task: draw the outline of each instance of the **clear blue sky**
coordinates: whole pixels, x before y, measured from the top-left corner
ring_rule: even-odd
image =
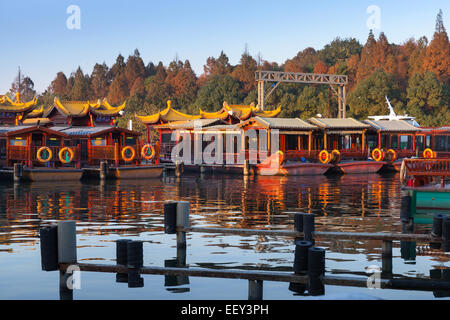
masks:
[[[445,27],[450,31],[450,0],[402,0],[388,1],[364,0],[332,1],[280,0],[276,1],[256,0],[191,0],[137,1],[69,0],[43,0],[39,1],[1,0],[0,36],[3,44],[0,53],[0,94],[9,90],[20,66],[24,74],[32,78],[39,93],[45,90],[59,71],[63,71],[67,76],[80,65],[84,72],[90,74],[96,62],[106,62],[110,67],[120,52],[126,59],[137,47],[145,63],[162,61],[166,65],[177,56],[182,60],[189,59],[197,74],[201,73],[207,57],[212,56],[217,57],[222,49],[227,54],[232,64],[237,64],[246,44],[251,54],[255,56],[260,52],[263,59],[280,63],[296,55],[298,51],[310,46],[319,49],[336,37],[354,37],[364,44],[369,31],[367,21],[371,15],[365,12],[370,5],[376,5],[380,8],[381,18],[380,30],[374,30],[376,37],[380,31],[386,32],[389,42],[401,43],[411,37],[418,38],[424,35],[431,41],[435,26],[435,20],[439,9],[443,10]],[[66,27],[66,21],[70,15],[65,12],[70,5],[78,5],[81,11],[81,30],[71,30]]]

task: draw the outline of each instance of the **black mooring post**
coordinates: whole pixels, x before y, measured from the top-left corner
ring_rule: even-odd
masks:
[[[263,298],[263,281],[261,280],[249,280],[248,295],[248,300],[262,300]]]
[[[68,283],[69,285],[72,274],[68,273],[62,270],[60,270],[59,285],[59,290],[60,300],[73,300],[73,290],[69,288]]]
[[[127,244],[127,255],[128,277],[128,287],[133,288],[144,287],[144,282],[143,278],[139,275],[139,270],[143,265],[143,245],[142,241],[128,241]]]
[[[314,296],[321,295],[325,294],[325,288],[323,283],[323,279],[325,272],[325,249],[316,247],[310,247],[308,250],[308,290],[309,294]]]
[[[55,224],[54,226],[46,227],[40,229],[40,240],[41,258],[41,262],[42,270],[47,271],[54,271],[58,270],[58,248],[57,227]]]
[[[311,246],[312,248],[312,242],[303,240],[299,240],[295,242],[295,246],[294,269],[295,274],[306,274],[308,270],[308,251]]]
[[[382,241],[382,275],[387,276],[389,276],[388,277],[392,275],[393,266],[392,262],[393,254],[393,245],[392,241]]]
[[[142,267],[143,265],[143,245],[142,241],[130,241],[128,242],[127,243],[127,264],[128,268],[138,269]]]
[[[438,238],[442,237],[442,233],[443,221],[444,215],[442,214],[435,214],[433,217],[433,222],[431,234],[434,237],[438,237]],[[441,243],[435,243],[431,242],[430,244],[430,248],[435,249],[440,249],[441,247]]]
[[[136,269],[128,269],[128,275],[127,273],[128,283],[128,287],[131,288],[139,288],[144,287],[144,280],[139,273],[140,272]]]
[[[405,233],[413,233],[414,231],[414,221],[411,217],[410,218],[412,197],[409,195],[401,197],[401,207],[400,216],[402,224],[402,232]]]
[[[442,227],[442,236],[443,240],[442,247],[444,252],[450,252],[450,216],[446,216],[443,218]]]
[[[303,224],[303,216],[306,214],[302,213],[294,213],[294,230],[298,232],[302,232],[304,231]],[[303,237],[297,237],[296,236],[295,241],[302,240],[303,240]]]
[[[401,249],[401,257],[405,262],[407,264],[415,264],[416,256],[416,242],[408,241],[400,241]]]
[[[312,245],[316,244],[315,243],[312,233],[315,229],[314,214],[304,214],[303,217],[303,224],[304,240],[312,242]]]
[[[176,234],[176,224],[177,206],[177,202],[173,201],[169,201],[169,202],[164,203],[164,221],[165,233],[170,234]]]
[[[116,240],[116,261],[117,265],[121,265],[126,266],[128,265],[128,243],[132,241],[133,240],[127,239],[118,239],[120,240]],[[116,282],[121,283],[128,283],[128,273],[116,273]]]

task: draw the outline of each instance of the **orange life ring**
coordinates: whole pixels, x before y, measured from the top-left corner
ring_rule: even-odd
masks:
[[[380,161],[384,158],[384,154],[380,149],[376,148],[374,149],[373,150],[371,154],[372,158],[372,159],[376,161]]]
[[[150,144],[146,144],[142,147],[141,154],[142,158],[144,158],[146,160],[150,160],[154,158],[156,151],[155,153],[155,148]],[[150,150],[151,152],[149,156],[147,152]]]
[[[67,164],[73,161],[74,153],[72,149],[68,147],[64,147],[59,151],[58,155],[59,159],[62,163]],[[69,154],[69,159],[64,158],[64,153],[66,150]]]
[[[133,160],[135,157],[135,150],[134,148],[130,146],[127,146],[123,148],[121,153],[122,157],[122,158],[125,162],[129,162]],[[126,153],[129,149],[131,151],[131,155],[128,157],[127,158]]]
[[[329,162],[331,157],[330,158],[330,154],[325,150],[322,150],[319,154],[319,159],[321,163],[325,164]]]
[[[339,150],[336,149],[332,151],[330,157],[330,161],[332,160],[337,163],[339,163],[341,158],[340,159],[340,154]],[[332,158],[334,159],[331,159]]]
[[[429,148],[428,148],[424,150],[423,153],[423,157],[429,159],[433,158],[434,156],[435,158],[435,153]]]
[[[43,146],[37,150],[37,152],[36,156],[39,161],[43,163],[47,163],[48,162],[52,159],[53,155],[51,149],[45,146]],[[47,159],[43,159],[42,156],[42,152],[44,152],[45,150],[48,154],[48,158]]]
[[[390,161],[393,162],[396,160],[397,156],[396,152],[394,151],[396,150],[390,149],[387,152],[387,154],[391,154],[392,155]]]

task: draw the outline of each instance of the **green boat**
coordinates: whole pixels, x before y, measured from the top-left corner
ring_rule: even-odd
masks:
[[[419,224],[431,224],[435,213],[450,214],[450,184],[446,184],[446,178],[450,177],[450,159],[404,159],[400,173],[400,181],[408,185],[402,188],[411,196],[411,202],[410,217],[414,219],[414,223]]]
[[[435,213],[450,214],[450,188],[440,188],[425,186],[421,187],[406,187],[404,188],[411,197],[411,208],[410,215],[414,220],[414,224],[431,224]]]

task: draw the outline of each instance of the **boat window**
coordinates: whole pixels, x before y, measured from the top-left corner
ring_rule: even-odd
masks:
[[[286,135],[286,150],[298,150],[298,136],[296,135]]]
[[[431,135],[427,135],[426,138],[425,148],[432,148],[432,137]]]
[[[400,149],[403,150],[411,150],[412,148],[412,136],[408,135],[400,135]]]
[[[388,149],[390,148],[389,137],[390,139],[389,135],[382,135],[381,144],[381,148],[385,148]]]
[[[352,147],[352,140],[350,135],[345,135],[344,137],[343,135],[341,142],[342,140],[342,149],[351,149]]]
[[[447,145],[447,151],[449,151],[450,153],[450,135],[448,136],[447,137],[447,142],[448,140]]]
[[[446,151],[447,145],[447,136],[440,135],[436,135],[438,136],[435,136],[435,151]]]
[[[378,147],[378,136],[376,135],[371,134],[367,136],[367,147],[371,149],[371,150]]]
[[[136,145],[136,138],[132,137],[126,137],[125,141],[125,145],[128,146],[132,146]]]
[[[422,135],[417,135],[419,136],[415,136],[415,145],[416,149],[420,150],[418,151],[423,151],[425,149],[424,146],[424,136]]]
[[[395,149],[399,148],[398,147],[398,136],[396,135],[392,135],[391,138],[391,143],[390,148]]]
[[[172,137],[172,133],[164,133],[162,134],[161,135],[161,142],[164,143],[168,143],[172,142],[171,137]]]

